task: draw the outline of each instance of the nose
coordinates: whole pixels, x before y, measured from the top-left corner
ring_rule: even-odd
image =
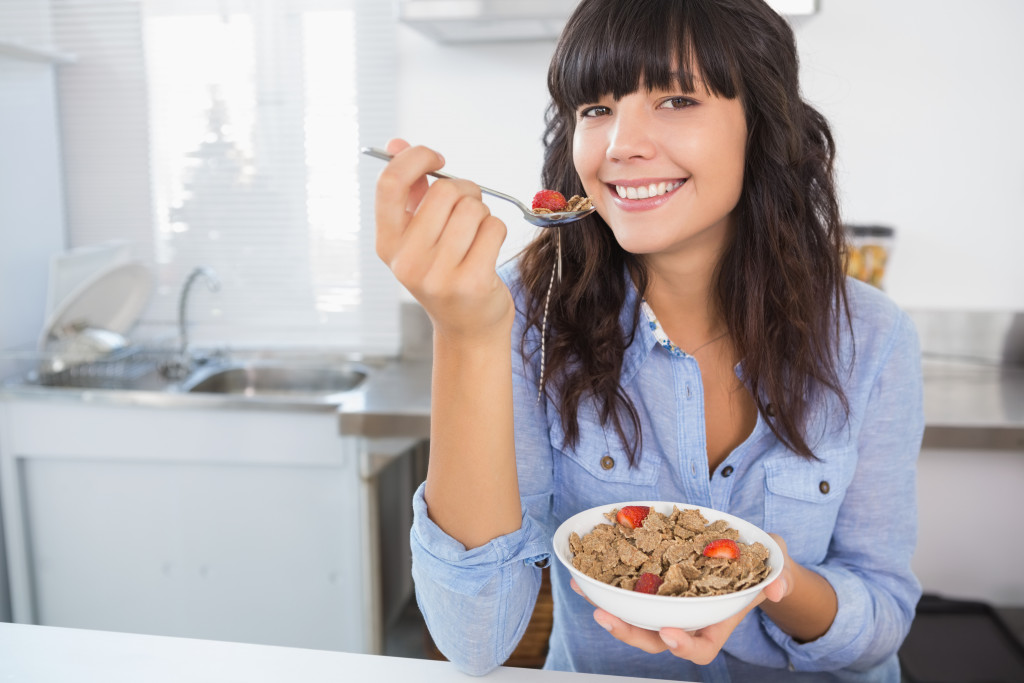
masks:
[[[649,158],[654,154],[654,144],[650,135],[651,127],[646,119],[643,108],[625,100],[629,98],[625,98],[619,103],[613,124],[609,130],[609,139],[606,153],[609,160],[618,161]]]

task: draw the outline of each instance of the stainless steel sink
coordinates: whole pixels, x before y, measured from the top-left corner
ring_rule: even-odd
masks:
[[[334,366],[283,363],[278,361],[248,361],[214,365],[196,372],[182,384],[182,390],[191,393],[237,395],[257,397],[323,397],[352,390],[361,385],[369,374],[365,367],[351,363]]]

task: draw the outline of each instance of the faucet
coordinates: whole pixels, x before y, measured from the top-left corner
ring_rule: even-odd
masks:
[[[180,346],[179,347],[179,358],[186,366],[189,362],[188,353],[188,343],[187,306],[189,294],[194,283],[199,279],[204,279],[211,292],[219,291],[221,283],[216,274],[211,268],[201,266],[192,270],[183,285],[179,300],[179,316],[178,321]]]

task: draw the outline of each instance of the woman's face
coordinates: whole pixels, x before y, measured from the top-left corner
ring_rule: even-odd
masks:
[[[669,254],[699,244],[723,245],[731,228],[731,215],[742,189],[747,129],[743,107],[739,99],[724,99],[708,94],[698,82],[695,93],[641,89],[618,100],[608,96],[579,108],[574,136],[574,162],[585,190],[625,251],[639,255]]]

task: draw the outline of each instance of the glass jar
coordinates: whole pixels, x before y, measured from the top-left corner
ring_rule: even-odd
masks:
[[[882,289],[888,261],[892,246],[895,231],[891,227],[875,225],[847,225],[845,228],[848,245],[845,262],[847,275]]]

